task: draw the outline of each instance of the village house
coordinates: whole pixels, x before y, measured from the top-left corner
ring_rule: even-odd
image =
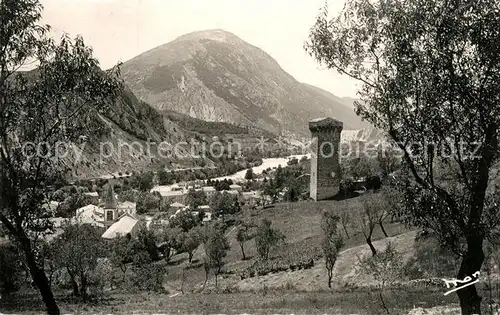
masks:
[[[125,213],[103,233],[101,237],[105,239],[113,239],[122,236],[130,235],[132,238],[136,237],[139,229],[139,220],[129,213]]]
[[[185,202],[185,197],[186,199],[187,192],[183,191],[184,190],[172,191],[158,190],[159,193],[161,197],[165,199],[169,202],[172,203],[176,202],[181,203]]]
[[[70,220],[71,224],[90,224],[97,227],[105,227],[104,221],[105,209],[98,206],[92,205],[88,205],[83,207],[76,210],[76,215]]]
[[[118,215],[120,216],[126,213],[131,215],[135,216],[137,212],[136,211],[136,203],[135,203],[128,201],[124,201],[126,202],[119,203],[117,207],[118,211]]]
[[[222,193],[226,193],[230,195],[237,196],[239,196],[240,192],[235,190],[224,190],[220,192]]]
[[[210,186],[205,186],[201,188],[201,192],[202,191],[206,194],[207,198],[211,198],[216,192],[216,189],[214,187]]]
[[[232,184],[231,186],[230,184],[230,190],[235,191],[241,192],[242,190],[242,186],[236,184]]]
[[[176,210],[179,209],[183,209],[187,206],[183,204],[178,202],[174,202],[174,203],[170,205],[170,207]]]

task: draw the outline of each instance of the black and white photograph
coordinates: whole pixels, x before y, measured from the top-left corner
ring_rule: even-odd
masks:
[[[500,0],[0,0],[0,315],[156,314],[489,315],[500,315]]]

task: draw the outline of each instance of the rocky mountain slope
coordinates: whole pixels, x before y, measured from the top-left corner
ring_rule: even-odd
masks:
[[[95,117],[93,129],[100,131],[91,135],[84,144],[78,145],[82,152],[81,156],[71,155],[65,162],[73,171],[72,178],[84,178],[99,177],[119,173],[133,172],[156,169],[162,166],[177,167],[182,168],[195,166],[201,156],[192,150],[187,144],[193,141],[204,142],[211,142],[213,137],[226,138],[229,134],[233,139],[237,139],[242,142],[247,139],[252,139],[269,134],[265,131],[254,128],[243,128],[228,123],[208,122],[177,113],[164,111],[160,112],[148,104],[139,100],[130,90],[126,89],[118,100],[103,113]],[[204,162],[210,167],[212,161],[207,157]],[[175,147],[179,143],[185,143],[186,145]]]
[[[273,133],[288,136],[309,136],[308,123],[310,119],[325,116],[332,116],[344,122],[344,129],[359,129],[367,127],[348,105],[326,91],[299,82],[283,70],[275,60],[262,50],[247,43],[233,34],[222,30],[209,30],[192,33],[182,36],[171,42],[148,51],[124,63],[122,69],[122,74],[127,84],[140,99],[162,110],[172,110],[207,121],[228,122],[238,125],[259,127]]]

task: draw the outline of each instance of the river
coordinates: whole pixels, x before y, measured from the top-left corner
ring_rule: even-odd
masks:
[[[285,167],[290,159],[295,158],[300,159],[305,155],[295,155],[281,158],[267,158],[263,159],[263,163],[260,165],[252,168],[254,174],[259,175],[265,170],[269,168],[274,168],[280,166]],[[222,177],[212,178],[212,180],[218,180],[220,181],[225,179],[229,180],[230,179],[234,182],[241,182],[246,180],[244,179],[247,169],[242,170],[231,175],[224,176]],[[178,184],[172,184],[174,185],[157,186],[152,189],[151,192],[156,191],[171,191],[172,187],[173,186],[177,188]],[[304,156],[310,157],[310,153]]]

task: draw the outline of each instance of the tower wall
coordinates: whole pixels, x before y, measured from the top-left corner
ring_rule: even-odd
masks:
[[[322,118],[310,121],[309,126],[312,135],[311,150],[311,168],[310,191],[310,197],[316,201],[328,199],[336,195],[339,191],[340,182],[342,175],[340,169],[339,158],[340,142],[340,138],[343,127],[343,123],[331,118]]]

